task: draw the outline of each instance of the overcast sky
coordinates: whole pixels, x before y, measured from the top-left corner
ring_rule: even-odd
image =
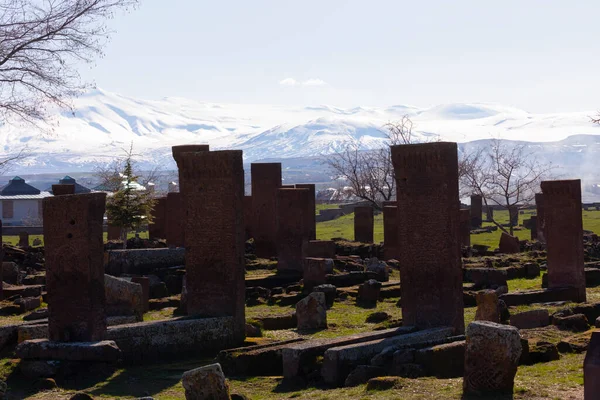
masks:
[[[212,102],[259,103],[304,105],[327,104],[342,106],[385,106],[395,104],[407,104],[423,107],[454,102],[491,102],[515,106],[532,112],[585,111],[600,108],[600,1],[516,0],[491,1],[473,0],[402,1],[280,0],[141,0],[140,8],[130,14],[117,16],[109,25],[116,31],[104,57],[91,67],[86,66],[82,74],[103,89],[141,98],[183,97]]]

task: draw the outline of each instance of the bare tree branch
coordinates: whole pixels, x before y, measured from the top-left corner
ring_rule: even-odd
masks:
[[[103,56],[102,49],[111,36],[105,24],[106,20],[112,18],[115,11],[131,9],[137,5],[138,0],[0,0],[0,122],[13,118],[35,124],[48,118],[50,105],[71,109],[71,98],[90,86],[81,82],[80,76],[75,68],[77,62],[91,63],[95,58]]]

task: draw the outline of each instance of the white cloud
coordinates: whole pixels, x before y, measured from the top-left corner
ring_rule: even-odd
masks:
[[[326,85],[326,82],[320,79],[316,78],[312,78],[302,82],[302,85],[307,86],[321,86]]]
[[[296,86],[298,83],[295,79],[291,78],[285,78],[279,82],[280,85],[287,86]]]

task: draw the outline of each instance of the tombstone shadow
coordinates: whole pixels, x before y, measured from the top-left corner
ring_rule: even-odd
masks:
[[[461,398],[461,400],[513,400],[514,398],[514,394],[512,393],[506,393],[504,394],[483,394],[479,395],[469,394],[463,394]]]

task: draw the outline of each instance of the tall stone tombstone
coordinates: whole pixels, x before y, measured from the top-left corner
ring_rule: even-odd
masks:
[[[166,201],[166,240],[169,247],[184,247],[184,213],[181,192],[171,192],[167,194]]]
[[[245,239],[247,240],[253,237],[252,227],[253,213],[253,209],[252,196],[244,196],[244,204],[243,202],[244,212],[245,234]]]
[[[167,219],[167,197],[161,197],[160,198],[156,198],[152,212],[153,222],[148,226],[149,230],[149,239],[166,239],[167,237],[166,231]]]
[[[584,399],[587,400],[600,399],[600,331],[596,331],[592,333],[590,342],[588,346],[584,362]]]
[[[459,205],[457,144],[445,142],[391,146],[391,151],[397,186],[398,220],[398,235],[402,256],[400,260],[402,311],[404,325],[417,327],[423,329],[442,326],[452,326],[457,334],[464,333],[464,322],[461,255],[459,232],[460,217]]]
[[[537,216],[531,216],[530,219],[530,224],[531,240],[537,240],[538,238],[538,223]]]
[[[208,144],[191,144],[187,145],[172,146],[172,155],[178,167],[179,173],[179,193],[168,193],[167,198],[167,206],[166,237],[168,245],[174,247],[185,247],[185,235],[182,194],[185,192],[185,185],[182,181],[181,176],[181,168],[180,164],[182,161],[181,155],[186,152],[208,152],[210,149]]]
[[[547,246],[548,288],[572,287],[577,288],[577,297],[571,300],[577,302],[586,302],[586,288],[584,264],[582,214],[581,193],[581,180],[564,180],[562,181],[545,181],[541,183],[544,200],[545,237]]]
[[[471,226],[474,228],[480,228],[482,225],[482,214],[483,210],[482,201],[482,197],[479,195],[471,195],[471,206],[470,210],[471,220]]]
[[[251,182],[254,214],[252,224],[254,237],[256,256],[263,258],[269,258],[277,255],[277,192],[282,185],[282,180],[281,163],[253,163],[251,166]]]
[[[20,232],[19,233],[19,247],[24,248],[29,248],[29,233],[24,231]]]
[[[398,239],[397,216],[398,210],[397,206],[383,206],[384,240],[384,256],[386,260],[397,259],[400,257],[398,243]]]
[[[310,212],[307,215],[307,222],[310,227],[310,240],[316,240],[316,191],[315,184],[296,184],[294,188],[303,189],[309,189],[311,198],[310,196],[309,202],[307,206]]]
[[[460,229],[459,227],[460,235],[460,243],[461,247],[471,247],[470,233],[473,219],[471,215],[472,210],[466,209],[460,209]]]
[[[537,240],[545,244],[545,236],[544,232],[545,226],[545,216],[544,201],[544,197],[543,193],[536,193],[535,196],[536,209],[537,219]]]
[[[494,210],[491,206],[487,206],[486,211],[486,221],[488,222],[492,222],[494,218]]]
[[[311,225],[309,219],[306,214],[311,212],[305,204],[308,204],[311,193],[309,189],[294,189],[283,188],[278,189],[277,208],[277,247],[278,271],[297,271],[301,273],[303,270],[303,256],[302,251],[303,245],[310,240]]]
[[[73,184],[53,184],[52,187],[52,192],[54,196],[65,195],[75,194],[75,185]]]
[[[243,341],[245,334],[244,231],[243,211],[244,189],[244,178],[242,150],[209,152],[203,151],[181,153],[179,167],[183,201],[186,250],[185,258],[186,270],[186,307],[188,315],[197,315],[205,317],[221,317],[230,316],[234,318],[234,336],[236,341]]]
[[[106,330],[105,298],[103,252],[103,221],[106,197],[106,193],[86,193],[88,194],[67,195],[44,198],[43,203],[44,235],[45,245],[46,284],[48,295],[49,325],[49,337],[50,341],[71,342],[86,342],[103,340]]]
[[[121,234],[122,228],[118,226],[114,225],[113,226],[109,220],[107,227],[107,240],[110,241],[116,241],[121,239]]]
[[[373,243],[374,237],[374,212],[372,207],[368,206],[360,206],[354,208],[354,240],[358,242],[367,243]]]

